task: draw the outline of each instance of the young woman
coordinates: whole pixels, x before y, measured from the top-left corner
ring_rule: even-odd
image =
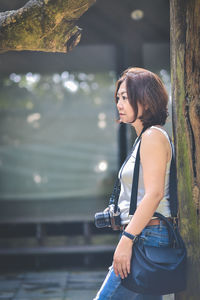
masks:
[[[126,232],[134,236],[140,234],[146,244],[157,247],[169,247],[169,239],[167,229],[164,223],[158,219],[152,217],[155,211],[159,212],[170,219],[169,196],[169,175],[172,152],[168,135],[162,127],[165,123],[168,115],[167,102],[168,104],[168,96],[165,88],[159,77],[155,74],[147,70],[139,68],[129,68],[124,72],[122,76],[117,82],[115,95],[116,103],[120,118],[119,122],[130,124],[134,127],[138,137],[143,129],[147,129],[142,134],[141,138],[140,157],[140,167],[138,189],[137,208],[133,216],[129,216],[129,211],[135,158],[139,144],[138,142],[130,157],[122,167],[119,172],[119,177],[121,181],[121,190],[118,202],[121,213],[121,223],[124,227]],[[121,284],[121,279],[125,278],[130,272],[130,263],[133,243],[129,237],[122,235],[114,254],[113,263],[103,284],[96,296],[93,300],[105,300],[109,299],[114,300],[160,300],[163,296],[147,295],[137,294],[125,288]]]

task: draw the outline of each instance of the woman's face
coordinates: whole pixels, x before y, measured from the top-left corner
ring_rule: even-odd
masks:
[[[133,109],[130,103],[129,104],[127,93],[125,81],[123,81],[120,86],[118,90],[117,97],[117,108],[119,113],[120,119],[121,122],[126,123],[133,123],[134,117],[135,119],[135,114]],[[143,109],[142,111],[142,107],[138,102],[138,117],[141,116]]]

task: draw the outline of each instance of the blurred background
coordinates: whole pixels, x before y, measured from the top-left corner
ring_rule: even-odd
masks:
[[[170,81],[169,0],[99,0],[78,20],[78,26],[83,29],[81,43],[68,54],[32,52],[10,52],[0,54],[0,223],[0,259],[1,271],[20,268],[84,267],[104,267],[111,263],[114,246],[119,236],[108,229],[97,230],[93,223],[95,212],[103,210],[107,205],[118,170],[133,142],[136,136],[134,130],[126,125],[116,123],[117,114],[114,99],[115,82],[123,70],[130,66],[144,67],[158,74],[161,77],[170,95]],[[27,1],[25,0],[0,0],[0,12],[21,8]],[[169,119],[166,125],[167,130],[171,135],[171,97],[169,103]]]

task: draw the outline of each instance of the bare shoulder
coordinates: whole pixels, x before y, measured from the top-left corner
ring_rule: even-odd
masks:
[[[162,143],[162,145],[164,141],[164,143],[168,142],[165,136],[160,130],[153,128],[148,128],[142,135],[142,139],[143,143],[159,143],[157,144]]]
[[[149,128],[142,134],[141,153],[141,158],[146,156],[150,157],[151,156],[162,156],[163,159],[167,161],[169,160],[170,156],[170,146],[168,141],[166,137],[161,131],[154,128]]]

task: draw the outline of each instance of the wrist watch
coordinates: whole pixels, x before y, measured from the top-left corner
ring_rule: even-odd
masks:
[[[122,235],[123,235],[132,240],[133,243],[135,243],[138,237],[139,236],[135,235],[129,233],[125,231],[123,231]]]

